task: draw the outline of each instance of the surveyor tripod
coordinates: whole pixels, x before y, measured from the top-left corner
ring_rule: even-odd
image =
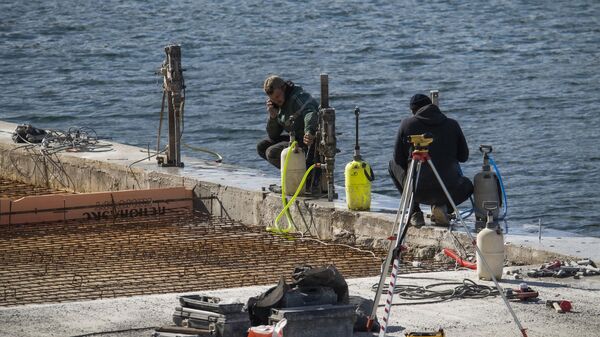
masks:
[[[428,163],[442,189],[457,218],[464,228],[471,241],[476,242],[467,227],[431,159],[429,153],[429,145],[433,142],[433,138],[427,134],[408,136],[407,140],[412,146],[411,160],[406,175],[399,207],[394,222],[394,227],[397,231],[396,235],[391,238],[391,245],[383,265],[372,310],[367,323],[367,330],[371,329],[373,325],[388,270],[393,260],[392,269],[388,286],[384,313],[380,327],[379,337],[386,336],[397,278],[400,267],[401,255],[401,248],[407,233],[410,215],[414,202],[414,197],[423,163]],[[515,322],[523,336],[527,337],[526,331],[521,325],[510,305],[507,298],[478,247],[474,246],[485,267],[508,308]]]

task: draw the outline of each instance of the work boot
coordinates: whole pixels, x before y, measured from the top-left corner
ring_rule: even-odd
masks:
[[[419,228],[425,225],[424,216],[422,212],[420,211],[416,212],[413,212],[411,215],[409,223],[412,226]]]
[[[445,226],[449,225],[450,219],[450,218],[447,212],[447,206],[445,205],[432,205],[431,208],[431,222],[436,225],[441,226]]]

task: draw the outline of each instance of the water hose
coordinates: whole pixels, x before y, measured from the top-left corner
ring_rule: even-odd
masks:
[[[289,211],[285,207],[288,203],[286,196],[285,184],[286,178],[287,168],[289,160],[290,154],[293,151],[297,144],[297,141],[293,141],[290,145],[283,164],[283,170],[281,176],[281,182],[282,190],[281,192],[282,204],[284,207],[285,212],[288,223],[288,232],[290,227],[294,225],[293,220]],[[281,212],[275,222],[274,227],[267,227],[266,230],[269,231],[282,231],[278,226],[278,222],[281,216]]]
[[[461,217],[463,218],[467,218],[471,216],[473,214],[474,210],[474,201],[472,196],[470,196],[469,199],[471,203],[472,207],[469,209],[468,209],[461,211]]]
[[[473,214],[474,210],[474,201],[472,195],[468,197],[471,202],[472,207],[469,209],[464,210],[460,212],[461,218],[467,218],[471,216]],[[464,176],[462,169],[459,163],[458,167],[460,175],[460,176]]]
[[[458,256],[458,254],[454,251],[448,248],[443,248],[443,253],[447,256],[455,260],[458,265],[462,267],[465,267],[476,271],[477,267],[476,263],[475,263],[465,260]]]
[[[292,227],[291,223],[288,221],[288,227],[289,228],[284,229],[280,229],[278,225],[279,220],[280,220],[284,213],[289,216],[288,220],[292,217],[289,214],[289,208],[293,203],[302,190],[305,184],[309,174],[316,166],[318,164],[313,164],[308,168],[303,177],[299,186],[290,200],[286,203],[284,207],[277,217],[276,217],[273,230],[284,233],[286,233],[290,231]]]
[[[503,182],[502,177],[496,164],[491,155],[488,155],[490,163],[491,163],[497,175],[502,193],[503,201],[504,199],[503,206],[503,214],[499,219],[503,221],[506,217],[508,209],[507,200],[507,198]]]
[[[284,205],[284,210],[287,203],[286,190],[286,181],[288,164],[290,155],[297,145],[297,141],[294,140],[291,144],[288,152],[284,161],[283,171],[281,176],[282,194],[282,205]],[[288,229],[295,224],[294,223],[289,210],[286,210],[285,214],[288,222]],[[279,231],[278,222],[277,220],[275,223],[275,228]]]

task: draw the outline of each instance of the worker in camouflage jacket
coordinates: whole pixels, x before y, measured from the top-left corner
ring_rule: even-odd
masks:
[[[281,77],[273,75],[268,77],[264,83],[263,88],[268,98],[266,102],[266,109],[268,113],[268,117],[266,129],[268,137],[257,144],[257,151],[259,155],[277,168],[281,168],[281,153],[290,143],[290,135],[293,135],[299,146],[303,148],[307,156],[307,167],[313,164],[315,147],[314,140],[318,122],[318,103],[310,94],[297,85],[290,81],[284,81]]]

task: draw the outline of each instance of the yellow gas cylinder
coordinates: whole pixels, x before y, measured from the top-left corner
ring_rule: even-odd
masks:
[[[373,172],[369,164],[361,160],[360,161],[354,160],[345,166],[345,186],[347,205],[350,210],[369,210],[371,202],[371,182],[373,179]]]
[[[300,185],[303,177],[306,171],[306,162],[303,149],[298,146],[294,146],[293,148],[289,147],[285,148],[281,153],[281,169],[282,179],[285,175],[285,194],[292,197]],[[301,195],[303,194],[301,190]]]

